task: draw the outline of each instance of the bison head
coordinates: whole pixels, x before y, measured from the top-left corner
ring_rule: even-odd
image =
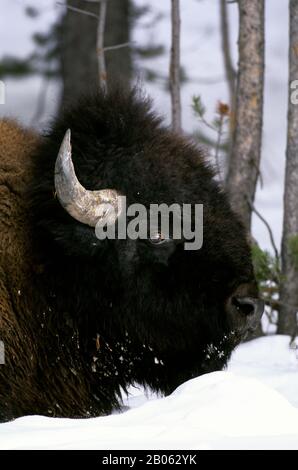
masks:
[[[35,193],[34,211],[38,226],[42,228],[43,247],[47,247],[47,255],[58,309],[62,312],[67,311],[76,325],[87,361],[96,354],[94,338],[99,337],[123,381],[139,381],[167,393],[183,381],[201,373],[223,368],[236,344],[259,323],[264,304],[259,299],[245,230],[230,206],[225,195],[216,182],[211,168],[206,163],[203,152],[187,139],[176,135],[161,125],[160,119],[155,116],[146,100],[131,93],[114,92],[86,99],[66,113],[57,122],[39,152],[44,165],[38,164],[39,184]],[[140,203],[147,207],[151,204],[203,204],[203,244],[200,250],[184,250],[184,238],[165,237],[158,229],[155,236],[141,239],[97,239],[94,226],[103,217],[111,224],[117,224],[122,208],[120,202],[120,195],[125,195],[128,205]],[[115,210],[106,212],[107,204]]]

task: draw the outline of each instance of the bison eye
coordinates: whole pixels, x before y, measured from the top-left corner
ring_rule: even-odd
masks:
[[[149,242],[153,245],[160,245],[168,241],[169,241],[169,239],[165,237],[162,233],[158,232],[156,232],[149,238]]]

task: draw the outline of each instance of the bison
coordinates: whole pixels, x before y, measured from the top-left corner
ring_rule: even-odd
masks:
[[[137,89],[126,91],[119,89],[86,97],[62,113],[43,136],[38,136],[9,120],[0,121],[0,335],[5,347],[5,364],[0,366],[0,417],[2,421],[30,414],[66,417],[86,417],[106,414],[121,406],[121,394],[134,382],[168,395],[181,383],[198,375],[221,369],[225,366],[233,349],[258,322],[263,310],[253,271],[250,249],[244,227],[230,206],[226,195],[219,186],[202,150],[184,136],[173,133],[153,111],[150,101]],[[101,206],[108,203],[116,208],[112,223],[117,224],[117,199],[120,194],[125,196],[128,204],[204,204],[204,237],[202,249],[186,250],[182,239],[164,238],[162,233],[143,239],[98,239],[95,229],[96,220],[106,215]]]

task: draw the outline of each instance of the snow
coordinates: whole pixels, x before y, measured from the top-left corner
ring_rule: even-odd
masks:
[[[129,396],[123,403],[131,409],[120,414],[83,420],[60,419],[35,416],[20,418],[12,422],[0,424],[0,449],[298,449],[298,364],[297,351],[289,349],[289,338],[285,336],[269,336],[240,345],[233,354],[227,371],[216,372],[193,379],[183,384],[169,397],[161,398],[152,394],[146,397],[141,389],[132,388]]]

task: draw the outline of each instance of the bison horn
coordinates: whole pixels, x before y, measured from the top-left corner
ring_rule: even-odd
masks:
[[[71,133],[68,128],[65,135],[59,151],[55,166],[55,188],[57,196],[63,208],[75,219],[84,224],[94,227],[99,221],[103,224],[111,225],[115,223],[121,212],[121,199],[119,194],[116,190],[108,189],[93,191],[85,189],[80,183],[77,178],[72,160],[71,141]]]

